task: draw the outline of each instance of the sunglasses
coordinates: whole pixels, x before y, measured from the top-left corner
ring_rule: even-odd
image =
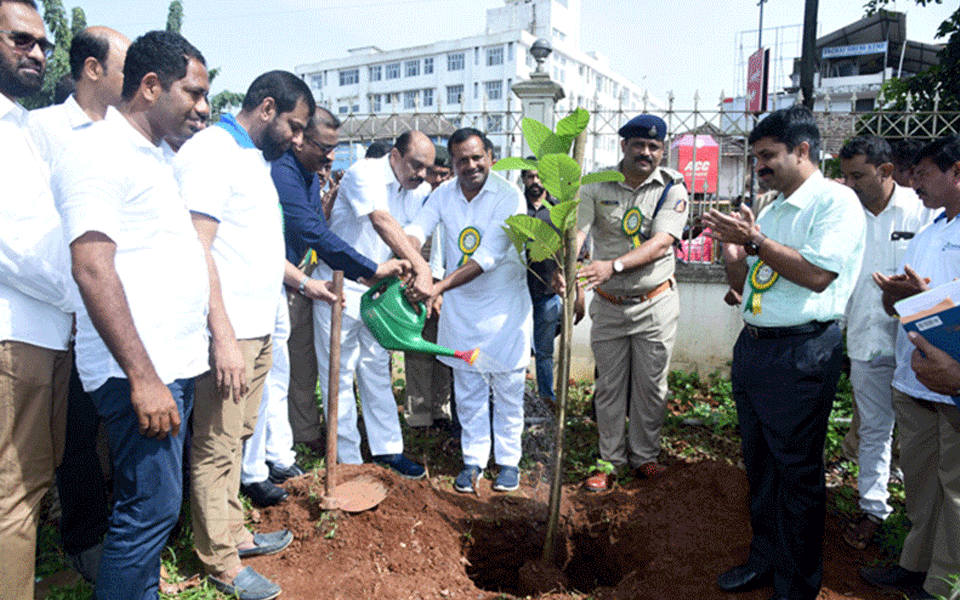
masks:
[[[29,53],[36,44],[39,47],[44,55],[48,60],[52,55],[54,50],[54,44],[45,38],[37,38],[28,33],[17,31],[0,29],[0,33],[5,34],[12,41],[14,48],[18,51],[25,53]]]
[[[304,135],[303,138],[318,149],[324,154],[328,154],[336,149],[337,145],[329,145],[320,143],[308,136]]]

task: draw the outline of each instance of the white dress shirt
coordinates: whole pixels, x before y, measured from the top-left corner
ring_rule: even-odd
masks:
[[[31,111],[29,119],[30,131],[41,155],[51,168],[55,168],[55,164],[62,154],[69,143],[70,133],[90,127],[94,122],[71,95],[62,104],[49,106]]]
[[[69,254],[65,242],[60,218],[56,210],[50,188],[49,169],[38,152],[28,128],[29,116],[25,109],[0,94],[0,180],[3,192],[0,202],[0,284],[0,340],[24,342],[48,349],[62,350],[67,348],[71,329],[73,302],[69,289],[71,279]]]
[[[898,321],[895,317],[887,315],[882,305],[882,292],[872,279],[872,273],[877,272],[890,276],[897,273],[911,238],[933,220],[936,211],[925,208],[912,189],[896,185],[892,197],[882,212],[876,215],[864,207],[863,211],[866,221],[866,234],[863,260],[859,276],[848,304],[846,315],[848,356],[853,360],[868,361],[876,358],[894,356],[894,350]]]
[[[190,211],[207,215],[217,220],[219,224],[211,252],[217,267],[225,309],[238,339],[254,339],[271,334],[275,327],[277,290],[282,288],[285,253],[282,219],[277,192],[270,174],[269,164],[257,147],[241,147],[232,135],[218,125],[199,132],[185,143],[174,160],[174,169],[181,193]]]
[[[504,372],[525,367],[529,361],[529,346],[532,333],[532,306],[526,282],[526,267],[503,228],[505,220],[513,214],[526,214],[526,204],[518,188],[495,173],[490,173],[481,191],[470,202],[464,197],[457,178],[444,183],[432,193],[413,222],[405,230],[423,243],[427,232],[432,232],[440,222],[444,227],[443,241],[447,274],[458,268],[464,254],[460,246],[461,233],[470,226],[480,232],[480,242],[470,257],[483,269],[483,273],[470,282],[445,293],[439,323],[438,344],[456,350],[479,349],[497,364],[491,371]],[[440,361],[454,368],[468,368],[463,361],[450,357],[437,357]]]
[[[385,211],[390,213],[402,227],[411,222],[430,193],[430,185],[425,182],[413,190],[403,189],[392,170],[388,155],[377,159],[363,159],[353,164],[346,172],[341,181],[336,201],[331,212],[329,223],[330,229],[358,252],[379,264],[390,258],[393,252],[375,230],[369,216],[373,211]],[[370,288],[359,283],[347,280],[345,284],[345,314],[355,319],[360,319],[359,301],[362,294]],[[312,277],[327,280],[332,278],[332,271],[326,263],[320,262]]]
[[[105,119],[78,133],[53,172],[53,188],[69,243],[89,232],[100,232],[116,243],[115,268],[123,286],[136,329],[161,380],[167,385],[178,379],[196,376],[208,370],[207,312],[209,296],[209,280],[203,251],[173,174],[172,161],[174,153],[164,141],[159,147],[152,144],[115,109],[109,108]],[[92,323],[85,307],[77,311],[76,363],[85,391],[97,390],[111,377],[126,377]]]

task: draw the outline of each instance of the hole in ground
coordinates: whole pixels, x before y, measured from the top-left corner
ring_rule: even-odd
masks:
[[[530,582],[523,582],[520,572],[525,563],[540,560],[545,536],[545,523],[519,519],[475,520],[464,537],[464,554],[469,562],[465,572],[479,589],[518,596],[528,595]],[[560,563],[569,591],[589,593],[600,587],[615,587],[629,571],[622,562],[622,554],[613,547],[611,540],[611,524],[601,511],[588,515],[589,523],[572,531],[562,533],[559,541]],[[642,564],[632,564],[629,570],[640,568]]]

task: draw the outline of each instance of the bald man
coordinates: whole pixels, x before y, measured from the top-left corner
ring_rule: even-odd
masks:
[[[434,144],[422,132],[410,131],[397,138],[394,148],[385,157],[358,161],[344,174],[330,218],[330,229],[337,232],[343,241],[377,264],[382,263],[394,253],[412,263],[416,280],[408,292],[416,299],[427,299],[433,290],[432,274],[428,264],[403,233],[402,227],[412,221],[431,189],[425,180],[427,167],[433,164],[435,156]],[[360,297],[368,288],[363,285],[349,280],[345,285],[346,307],[343,315],[338,426],[338,456],[341,463],[356,464],[362,463],[356,406],[353,394],[353,376],[356,372],[369,446],[374,461],[408,478],[419,479],[425,475],[424,467],[402,456],[403,445],[396,402],[392,394],[388,352],[376,340],[360,318]],[[323,302],[314,302],[314,339],[321,390],[328,390],[331,307]],[[321,262],[312,274],[315,279],[329,280],[332,276],[330,265]]]
[[[83,389],[74,365],[72,370],[68,395],[68,411],[64,457],[56,472],[56,482],[61,504],[60,533],[62,546],[76,569],[89,583],[95,580],[102,550],[101,542],[108,527],[109,508],[101,462],[97,449],[97,435],[100,419],[90,397]],[[103,119],[108,108],[119,104],[123,81],[123,66],[130,39],[111,28],[95,26],[83,29],[73,39],[70,50],[71,76],[75,83],[75,92],[61,104],[31,111],[29,123],[32,135],[43,159],[53,168],[76,133]]]

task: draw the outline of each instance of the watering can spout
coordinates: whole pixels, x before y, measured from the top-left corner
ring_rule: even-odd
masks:
[[[418,304],[419,311],[403,296],[401,279],[391,277],[383,280],[361,296],[361,317],[379,343],[386,349],[400,351],[412,351],[460,358],[472,366],[479,355],[479,350],[457,351],[423,340],[422,333],[426,318],[426,309],[422,302]]]

